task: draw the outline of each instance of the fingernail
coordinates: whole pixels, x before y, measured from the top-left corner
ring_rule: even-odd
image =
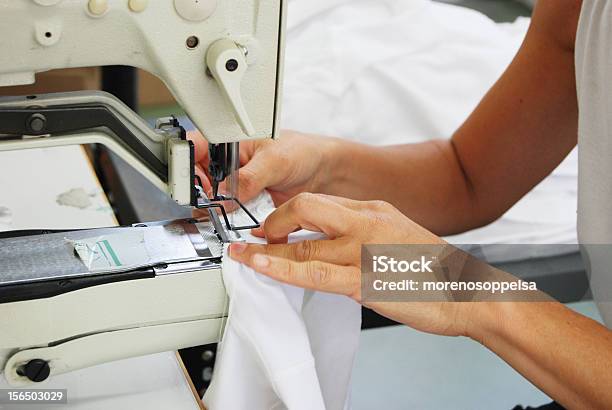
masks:
[[[230,253],[238,254],[242,254],[246,249],[249,246],[245,243],[235,243],[231,245],[229,249]]]
[[[268,267],[270,264],[270,258],[266,256],[260,254],[256,254],[253,258],[253,263],[255,267],[264,268]]]

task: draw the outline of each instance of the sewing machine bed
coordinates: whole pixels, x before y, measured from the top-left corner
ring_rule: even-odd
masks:
[[[148,278],[177,271],[184,271],[187,264],[192,268],[213,267],[222,255],[222,245],[210,223],[191,220],[178,220],[131,227],[120,227],[45,233],[23,231],[19,232],[5,232],[0,234],[0,302],[4,303],[48,297],[83,288],[122,281]]]

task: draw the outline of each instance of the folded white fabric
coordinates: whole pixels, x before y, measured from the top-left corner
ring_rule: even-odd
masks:
[[[276,282],[229,258],[226,248],[223,261],[223,278],[230,300],[228,321],[219,350],[212,381],[204,397],[204,402],[209,410],[224,409],[344,409],[350,406],[350,379],[354,357],[358,344],[361,321],[361,310],[359,305],[348,297],[306,291]],[[256,210],[259,219],[272,209],[264,205],[272,202],[265,196],[249,207]],[[313,233],[301,232],[291,236],[290,241],[297,241],[321,236]],[[263,242],[258,238],[243,234],[249,242]]]

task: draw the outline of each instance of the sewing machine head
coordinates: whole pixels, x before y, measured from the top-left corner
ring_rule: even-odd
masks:
[[[36,72],[60,68],[117,65],[139,67],[161,78],[181,106],[210,143],[226,143],[255,138],[268,138],[274,135],[277,124],[282,68],[283,0],[178,0],[156,1],[110,0],[4,0],[0,15],[0,86],[34,83]]]
[[[235,170],[227,159],[234,157],[238,141],[276,137],[281,92],[283,36],[285,2],[277,0],[175,0],[171,1],[115,0],[7,0],[2,3],[0,15],[0,87],[33,83],[37,72],[61,68],[118,65],[138,67],[158,76],[167,86],[178,102],[211,145],[211,177],[215,186]],[[8,118],[0,119],[0,134],[48,136],[62,136],[77,130],[77,125],[67,128],[53,127],[53,113],[43,112],[36,108],[56,107],[72,107],[72,113],[65,110],[63,117],[79,116],[76,110],[84,105],[105,106],[120,122],[129,124],[134,138],[112,138],[110,149],[120,145],[120,154],[180,204],[198,206],[194,190],[193,153],[184,137],[161,132],[153,134],[124,107],[106,95],[81,93],[74,97],[70,94],[32,99],[4,99],[0,104],[4,110],[20,109],[25,128],[7,126]],[[40,142],[0,146],[0,150],[56,145],[60,143]],[[89,135],[96,142],[108,143],[107,137]],[[89,123],[80,125],[80,132],[95,128]]]
[[[0,338],[0,371],[11,385],[20,385],[44,380],[48,376],[123,358],[214,342],[222,332],[226,316],[227,298],[221,277],[222,244],[237,239],[231,235],[241,227],[232,226],[219,202],[229,198],[218,196],[207,197],[194,171],[194,148],[174,116],[158,120],[154,129],[115,97],[97,91],[0,98],[0,151],[82,144],[103,144],[181,205],[209,208],[210,221],[204,223],[192,220],[164,222],[123,228],[55,233],[10,233],[0,236],[0,334],[10,336]],[[210,145],[210,173],[213,187],[236,172],[239,141],[277,136],[281,88],[285,0],[1,0],[0,5],[0,87],[33,83],[37,72],[62,68],[119,65],[138,67],[160,77]],[[112,263],[104,270],[95,269],[88,265],[89,257]],[[172,253],[151,261],[151,249],[172,249]],[[146,258],[122,264],[121,251],[131,261],[136,253]],[[42,266],[37,253],[59,264]],[[128,245],[112,250],[113,243]],[[254,217],[238,202],[250,219]],[[95,350],[95,356],[82,353]]]

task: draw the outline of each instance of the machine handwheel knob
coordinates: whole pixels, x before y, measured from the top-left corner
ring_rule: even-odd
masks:
[[[50,373],[50,367],[47,361],[40,359],[33,359],[26,364],[19,372],[20,375],[26,377],[33,382],[41,382],[45,380],[49,377]]]

